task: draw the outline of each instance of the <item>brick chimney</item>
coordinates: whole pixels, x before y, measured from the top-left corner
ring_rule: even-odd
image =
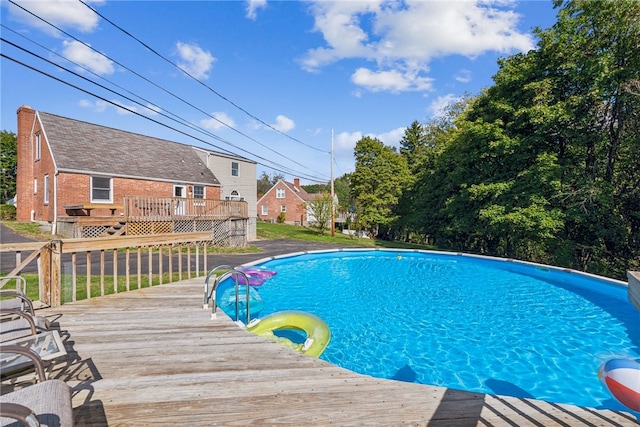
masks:
[[[299,178],[294,178],[294,187],[299,188],[300,188],[300,182]]]
[[[31,220],[31,212],[34,207],[34,190],[33,186],[34,174],[34,147],[32,143],[31,131],[33,127],[36,113],[31,107],[26,105],[20,107],[17,111],[17,166],[16,189],[17,202],[16,217],[17,221],[27,222]]]

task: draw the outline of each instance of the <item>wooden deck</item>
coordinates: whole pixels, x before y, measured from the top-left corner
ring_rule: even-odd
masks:
[[[222,313],[213,321],[209,312],[202,309],[202,278],[76,302],[40,312],[58,322],[69,353],[68,362],[56,365],[52,375],[68,382],[74,388],[73,399],[76,426],[114,426],[175,425],[188,426],[289,424],[298,426],[337,425],[513,426],[637,426],[634,416],[627,413],[597,410],[524,399],[479,394],[363,376],[304,355],[243,331]]]

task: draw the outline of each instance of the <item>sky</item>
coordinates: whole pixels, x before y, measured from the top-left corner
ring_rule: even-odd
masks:
[[[257,163],[257,176],[279,174],[289,181],[299,177],[302,184],[322,183],[354,171],[354,146],[365,135],[397,148],[406,128],[415,120],[424,123],[438,116],[444,107],[464,95],[476,95],[491,84],[500,58],[536,48],[533,28],[551,28],[557,17],[550,0],[526,1],[502,0],[396,0],[290,1],[248,0],[209,1],[1,0],[0,129],[17,132],[16,111],[22,105],[57,115],[245,157]]]

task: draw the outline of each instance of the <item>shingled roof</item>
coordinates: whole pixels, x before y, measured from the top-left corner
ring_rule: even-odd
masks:
[[[281,182],[288,188],[292,191],[292,193],[296,195],[303,201],[310,201],[314,199],[315,195],[310,194],[305,190],[301,187],[297,186],[293,183],[282,180]]]
[[[99,174],[153,180],[212,185],[220,185],[219,181],[198,156],[193,147],[187,145],[67,118],[43,112],[37,112],[56,165],[59,171],[92,174]]]

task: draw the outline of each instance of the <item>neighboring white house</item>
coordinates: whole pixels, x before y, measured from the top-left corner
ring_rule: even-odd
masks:
[[[206,150],[194,147],[197,154],[214,174],[220,183],[220,199],[225,200],[241,200],[247,202],[248,206],[248,219],[247,240],[254,240],[257,236],[256,228],[257,216],[257,196],[256,188],[257,182],[256,163],[245,158],[228,154],[217,152],[213,153]]]

